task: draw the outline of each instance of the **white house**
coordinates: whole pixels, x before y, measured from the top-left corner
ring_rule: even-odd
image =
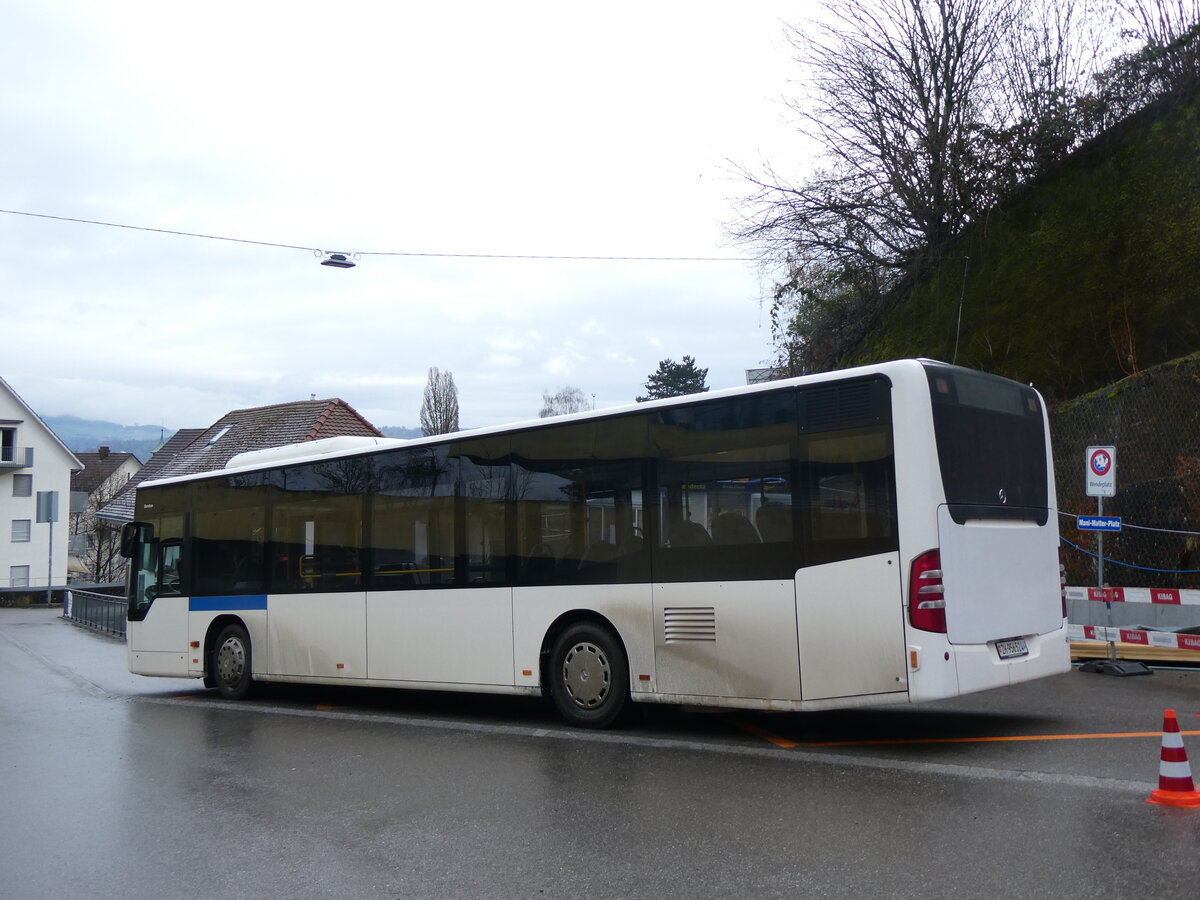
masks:
[[[48,579],[53,586],[65,585],[67,578],[68,542],[71,474],[83,468],[83,464],[5,381],[0,377],[0,588],[46,588]],[[59,518],[52,524],[38,523],[37,498],[41,492],[57,492]]]

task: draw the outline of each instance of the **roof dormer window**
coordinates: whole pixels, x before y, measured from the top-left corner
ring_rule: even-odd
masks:
[[[212,437],[208,440],[208,446],[212,446],[228,433],[234,426],[231,424],[223,427]]]

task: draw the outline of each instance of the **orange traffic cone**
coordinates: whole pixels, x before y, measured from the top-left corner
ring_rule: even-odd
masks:
[[[1195,788],[1186,752],[1174,709],[1165,709],[1160,764],[1159,787],[1146,799],[1147,803],[1189,808],[1200,807],[1200,793]]]

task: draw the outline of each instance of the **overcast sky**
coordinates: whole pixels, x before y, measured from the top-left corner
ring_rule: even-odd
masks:
[[[771,355],[765,284],[754,263],[471,259],[374,253],[725,257],[749,255],[724,236],[744,189],[729,164],[768,160],[785,172],[812,165],[782,103],[797,75],[783,31],[810,11],[804,2],[452,3],[74,2],[0,4],[0,209],[364,254],[354,270],[323,267],[310,251],[0,214],[0,374],[37,412],[174,428],[206,426],[231,409],[317,397],[342,397],[376,425],[416,425],[429,366],[454,373],[465,428],[537,417],[543,391],[575,385],[602,407],[631,402],[661,359],[694,356],[714,389],[744,383],[744,372]]]

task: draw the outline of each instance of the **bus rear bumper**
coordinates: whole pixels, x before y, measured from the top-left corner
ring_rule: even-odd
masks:
[[[972,645],[951,645],[960,691],[965,694],[1034,680],[1070,671],[1070,648],[1065,626],[1049,633],[1019,636],[1028,646],[1028,654],[1006,659],[1001,658],[996,641]]]

